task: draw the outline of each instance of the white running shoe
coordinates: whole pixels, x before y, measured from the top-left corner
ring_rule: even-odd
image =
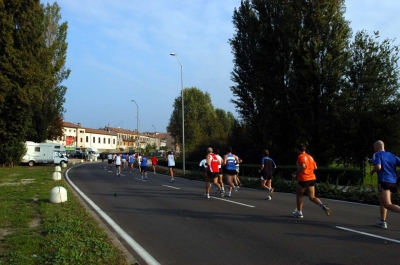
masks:
[[[271,196],[269,196],[265,199],[270,200],[272,199]]]
[[[227,192],[227,196],[230,197],[231,197],[231,192]]]
[[[292,213],[294,217],[299,218],[303,218],[303,215],[301,211],[296,211],[298,210],[295,211]]]
[[[210,198],[210,195],[208,194],[204,194],[204,197],[208,199]]]
[[[221,198],[224,198],[225,195],[225,191],[223,190],[221,190],[220,194]]]
[[[175,182],[174,181],[173,177],[171,180],[171,183]]]
[[[235,186],[234,189],[235,195],[239,194],[238,193],[238,186]]]

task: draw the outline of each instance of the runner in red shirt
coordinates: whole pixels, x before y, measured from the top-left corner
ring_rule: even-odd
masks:
[[[221,197],[224,197],[224,190],[220,189],[222,188],[219,182],[218,181],[219,171],[219,167],[218,167],[221,163],[221,162],[213,152],[213,150],[210,146],[207,150],[208,155],[206,157],[206,162],[208,166],[208,170],[206,178],[206,192],[205,196],[206,198],[210,198],[210,182],[212,178],[213,183],[220,191]]]
[[[158,160],[154,154],[153,157],[151,159],[153,169],[153,173],[156,174],[156,167]]]

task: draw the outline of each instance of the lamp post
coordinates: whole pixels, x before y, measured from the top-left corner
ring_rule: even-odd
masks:
[[[136,144],[137,142],[137,147],[138,149],[139,139],[139,107],[135,100],[131,100],[131,102],[134,102],[136,104],[137,108],[137,137]]]
[[[156,133],[156,128],[153,124],[152,126],[154,127],[154,133]]]
[[[184,125],[184,93],[183,88],[184,90],[183,83],[183,66],[177,54],[175,53],[170,53],[171,56],[175,56],[178,60],[179,63],[181,67],[181,90],[182,108],[182,152],[183,158],[182,156],[183,168],[183,174],[185,174],[185,150]]]

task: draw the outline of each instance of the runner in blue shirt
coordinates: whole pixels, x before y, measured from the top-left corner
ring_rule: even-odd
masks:
[[[398,191],[396,167],[400,165],[400,158],[391,153],[384,150],[384,143],[379,140],[374,143],[374,151],[377,153],[374,153],[372,160],[374,167],[370,172],[370,176],[376,171],[378,175],[378,185],[380,208],[381,220],[377,224],[377,226],[383,228],[387,228],[386,218],[387,210],[395,212],[400,213],[400,208],[398,205],[392,204],[391,199],[391,193],[395,193]]]
[[[140,159],[140,164],[142,180],[147,180],[147,159],[145,154],[143,154]]]

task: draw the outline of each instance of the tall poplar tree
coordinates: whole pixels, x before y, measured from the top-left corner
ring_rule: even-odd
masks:
[[[43,74],[41,65],[37,58],[42,53],[43,47],[43,10],[39,0],[4,0],[0,2],[0,119],[0,164],[10,166],[19,161],[25,151],[24,144],[28,130],[32,123],[32,119],[33,111],[41,100],[41,89],[42,81],[45,77]]]

